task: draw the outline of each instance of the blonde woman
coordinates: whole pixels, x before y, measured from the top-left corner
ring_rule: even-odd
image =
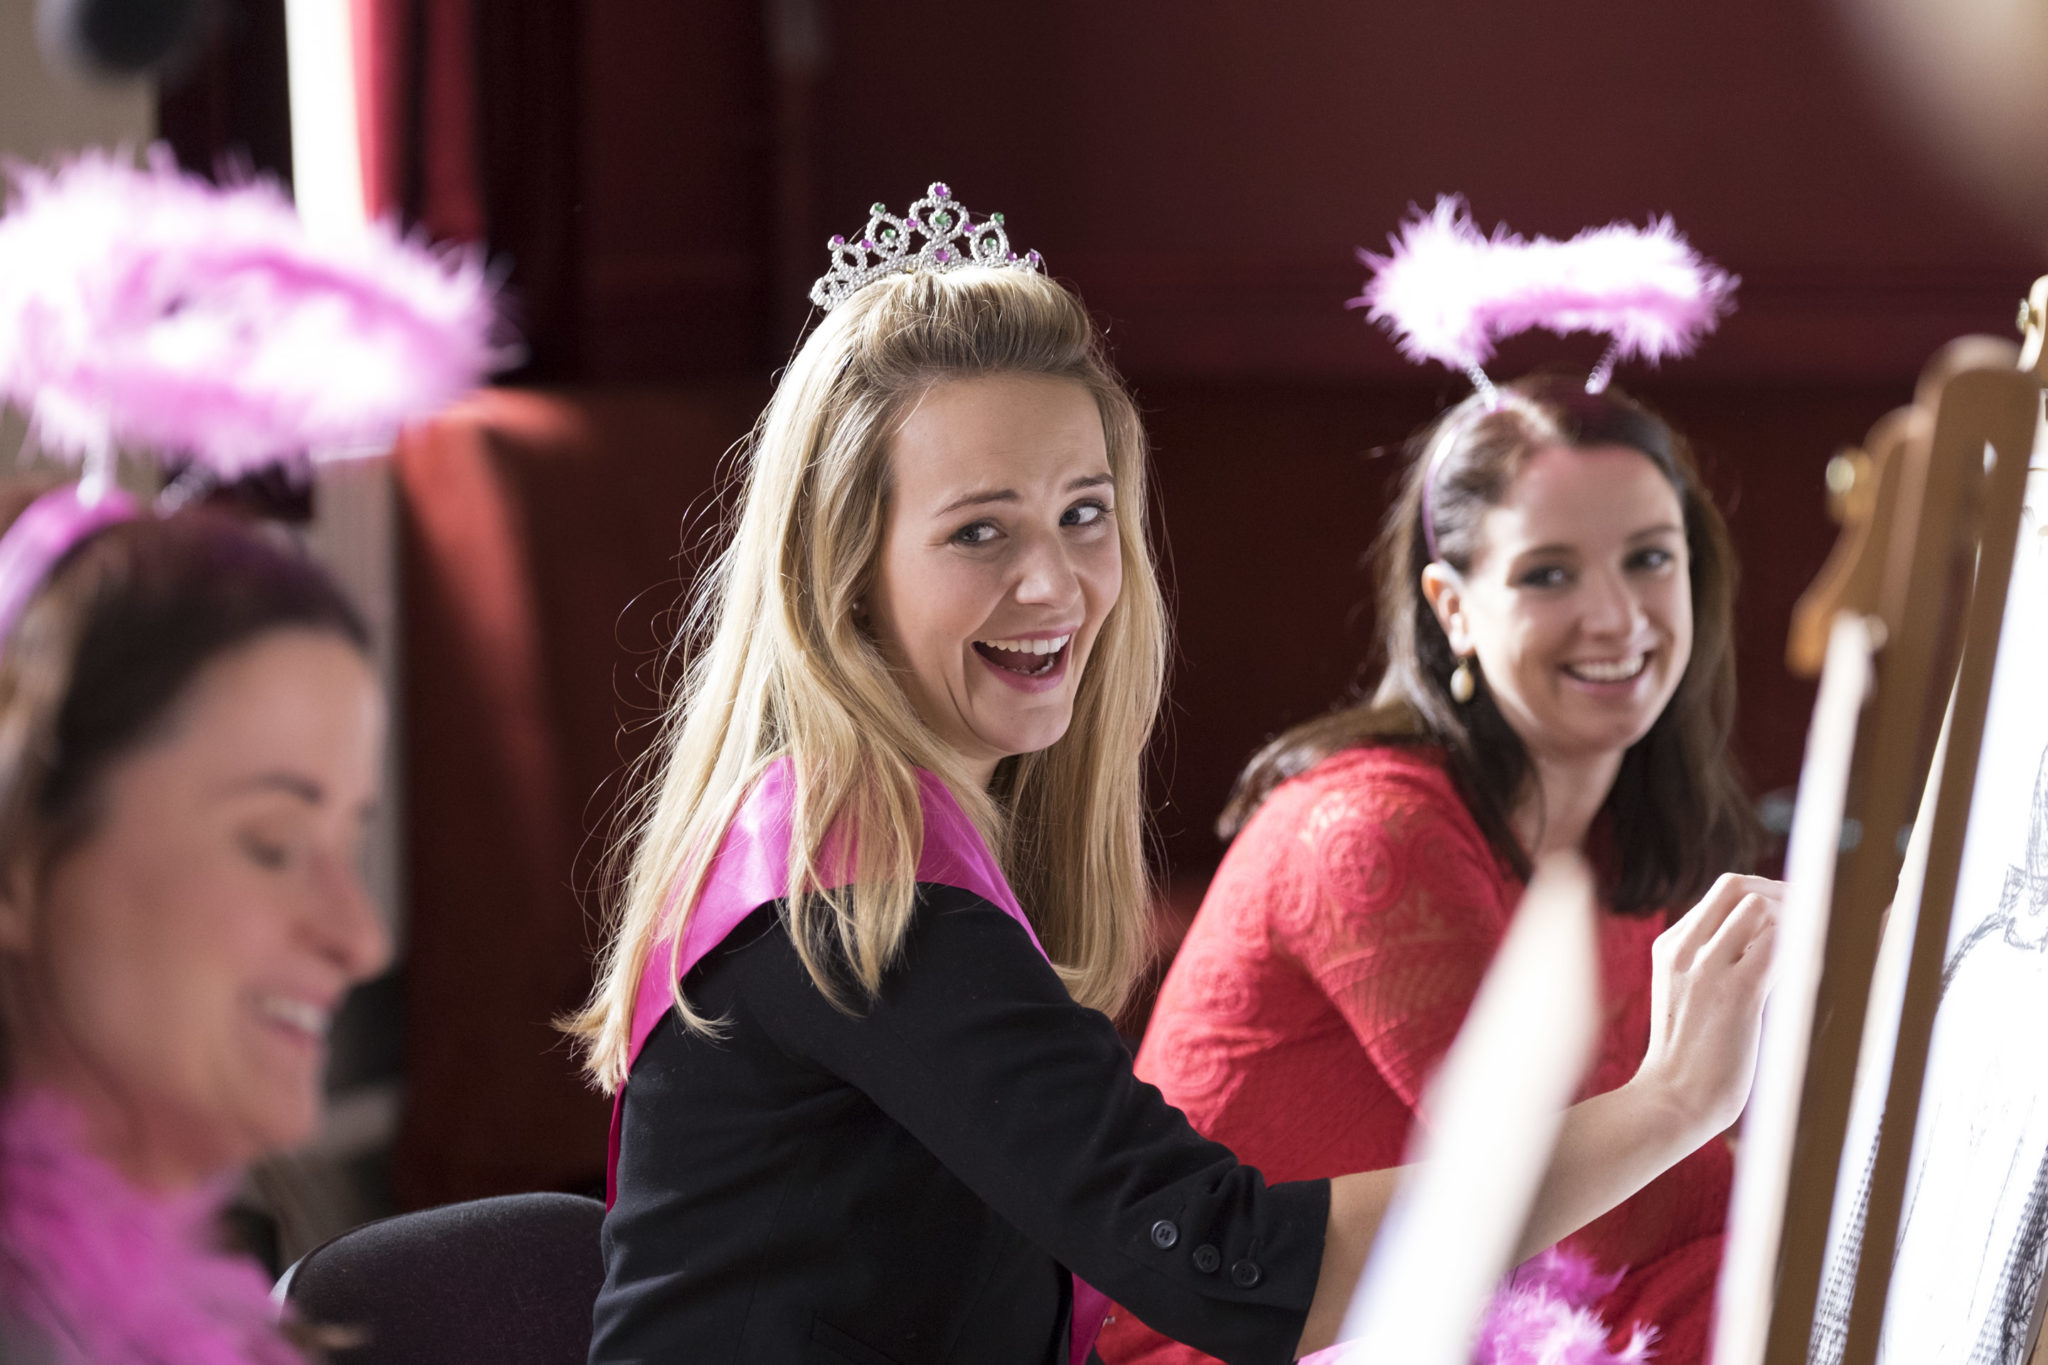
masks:
[[[596,993],[575,1025],[596,1081],[620,1096],[593,1361],[1075,1363],[1088,1360],[1107,1294],[1165,1333],[1234,1362],[1285,1361],[1331,1342],[1394,1180],[1389,1171],[1270,1185],[1138,1082],[1109,1020],[1142,960],[1146,904],[1140,759],[1159,702],[1167,632],[1147,538],[1144,435],[1079,299],[1007,251],[999,216],[975,221],[938,185],[900,218],[877,206],[858,247],[834,239],[835,267],[812,293],[828,310],[785,374],[752,439],[733,537],[696,597],[690,663],[646,789],[629,876]],[[1657,1035],[1634,1082],[1573,1109],[1526,1241],[1534,1251],[1612,1207],[1730,1121],[1747,1089],[1772,924],[1760,898],[1713,897],[1671,931]]]

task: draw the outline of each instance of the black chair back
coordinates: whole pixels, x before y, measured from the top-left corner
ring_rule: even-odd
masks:
[[[604,1277],[599,1237],[605,1207],[597,1200],[564,1194],[534,1193],[477,1200],[386,1218],[348,1231],[308,1253],[284,1273],[277,1289],[301,1322],[336,1329],[349,1340],[327,1354],[334,1365],[586,1365],[591,1338],[593,1306]]]

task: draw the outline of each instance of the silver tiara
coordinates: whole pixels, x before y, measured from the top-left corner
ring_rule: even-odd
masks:
[[[953,199],[949,187],[941,181],[930,184],[927,197],[915,201],[901,218],[889,213],[884,203],[876,202],[860,239],[851,242],[843,235],[833,235],[828,244],[832,253],[833,267],[812,285],[810,301],[827,312],[863,286],[887,275],[919,270],[941,273],[972,264],[1038,270],[1043,260],[1035,250],[1020,256],[1011,251],[1001,212],[977,220]],[[923,237],[923,244],[913,249],[915,237]]]

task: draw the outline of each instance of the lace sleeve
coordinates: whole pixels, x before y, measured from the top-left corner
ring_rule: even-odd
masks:
[[[1503,935],[1517,893],[1467,812],[1449,789],[1407,780],[1381,780],[1361,788],[1329,792],[1310,809],[1301,837],[1310,870],[1301,896],[1271,923],[1277,946],[1299,963],[1341,1013],[1385,1080],[1410,1108],[1452,1043]]]

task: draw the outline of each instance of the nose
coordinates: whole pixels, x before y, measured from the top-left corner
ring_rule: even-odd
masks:
[[[1626,637],[1633,634],[1643,618],[1642,606],[1637,593],[1622,573],[1610,570],[1589,575],[1583,604],[1582,627],[1588,634],[1601,637]]]
[[[311,918],[310,931],[319,950],[352,984],[378,975],[390,964],[394,949],[391,935],[382,913],[368,893],[356,868],[345,863],[331,868]]]
[[[1063,609],[1071,608],[1081,600],[1081,579],[1068,547],[1057,533],[1028,536],[1018,551],[1013,596],[1018,604]]]

